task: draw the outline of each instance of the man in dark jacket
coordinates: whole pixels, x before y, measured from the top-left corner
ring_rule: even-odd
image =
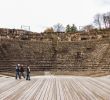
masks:
[[[26,73],[27,75],[26,80],[30,80],[30,67],[28,65],[26,69]]]

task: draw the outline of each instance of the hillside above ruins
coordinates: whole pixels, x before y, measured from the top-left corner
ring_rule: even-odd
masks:
[[[52,33],[50,32],[40,33],[28,31],[20,29],[10,29],[0,28],[0,39],[16,40],[23,40],[38,41],[54,41],[52,40],[59,41],[74,41],[89,40],[100,40],[105,38],[109,38],[110,36],[110,29],[105,29],[99,30],[95,29],[90,31],[83,31],[75,33],[71,33],[59,32],[52,32]]]

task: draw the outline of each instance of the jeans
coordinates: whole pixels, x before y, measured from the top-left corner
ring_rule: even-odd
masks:
[[[28,73],[26,79],[26,80],[30,80],[30,73]]]
[[[16,72],[16,80],[18,76],[20,80],[20,77],[19,72]]]

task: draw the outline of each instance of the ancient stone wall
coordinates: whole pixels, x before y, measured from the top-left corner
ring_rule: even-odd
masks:
[[[3,39],[5,40],[0,40],[0,71],[8,71],[13,72],[15,69],[16,64],[20,63],[25,65],[28,64],[30,65],[32,71],[91,71],[98,71],[96,70],[103,71],[109,71],[110,63],[110,56],[109,58],[110,52],[110,40],[105,39],[103,40],[90,41],[72,42],[38,42],[30,41],[12,40],[7,40]]]

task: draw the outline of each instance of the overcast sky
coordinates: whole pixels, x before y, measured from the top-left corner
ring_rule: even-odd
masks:
[[[98,13],[102,13],[110,11],[110,0],[0,0],[0,27],[9,28],[19,28],[22,26],[20,25],[30,26],[32,32],[33,31],[40,32],[44,30],[47,27],[53,26],[55,24],[60,23],[64,25],[65,26],[68,24],[75,24],[77,27],[82,26],[93,23],[93,19],[94,15]]]

